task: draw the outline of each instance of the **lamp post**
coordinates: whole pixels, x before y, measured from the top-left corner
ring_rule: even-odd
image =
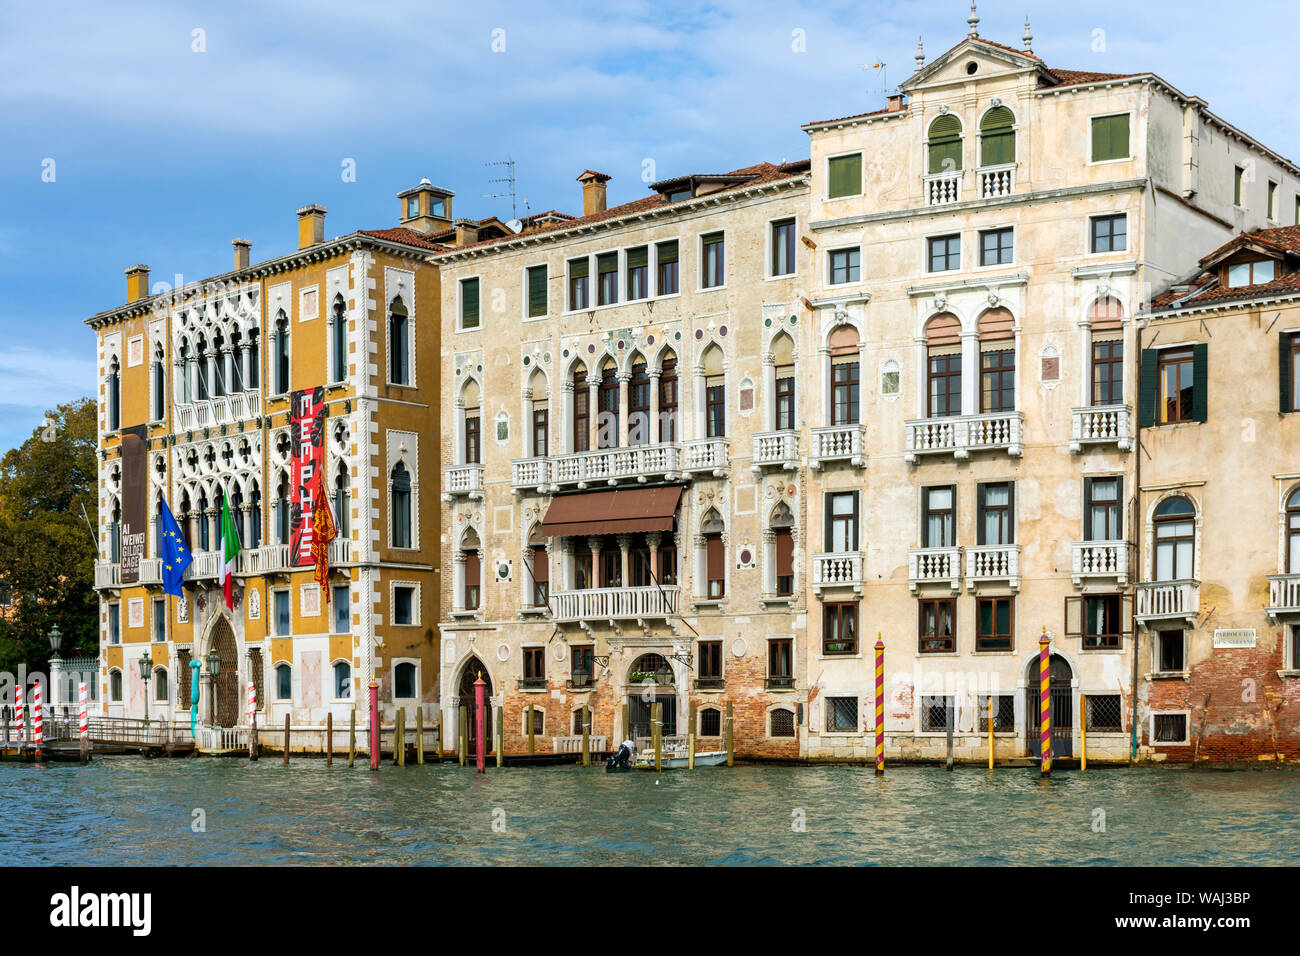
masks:
[[[221,662],[220,656],[214,646],[206,657],[208,668],[210,689],[209,690],[209,719],[210,725],[215,725],[215,708],[216,678],[220,672]]]
[[[149,707],[150,685],[152,674],[153,661],[147,649],[139,660],[140,675],[145,686],[144,713],[147,728],[149,721]]]
[[[62,635],[58,625],[54,624],[47,636],[52,653],[49,663],[50,677],[49,699],[47,703],[52,718],[56,713],[56,705],[64,704],[64,715],[67,715],[67,702],[64,698],[63,689],[62,660],[59,653],[61,648]]]

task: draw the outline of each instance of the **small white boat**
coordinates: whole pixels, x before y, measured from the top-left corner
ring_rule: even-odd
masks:
[[[664,749],[661,755],[661,769],[687,769],[689,765],[689,755],[685,747]],[[727,755],[725,751],[707,751],[695,753],[695,768],[718,766],[726,763]],[[654,754],[652,750],[645,750],[638,753],[630,763],[634,768],[654,770],[655,766]]]

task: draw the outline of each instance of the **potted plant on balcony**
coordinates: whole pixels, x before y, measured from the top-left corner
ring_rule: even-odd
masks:
[[[829,641],[824,644],[825,653],[842,653],[848,650],[848,642],[844,641]]]

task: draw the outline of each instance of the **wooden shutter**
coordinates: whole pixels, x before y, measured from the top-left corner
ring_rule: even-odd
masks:
[[[1291,372],[1292,364],[1292,333],[1279,333],[1279,367],[1280,411],[1284,413],[1295,411],[1294,404],[1292,398],[1293,385]]]
[[[852,494],[852,520],[853,540],[849,542],[850,546],[849,550],[854,551],[859,550],[861,538],[859,502],[859,492],[855,490]]]
[[[1007,533],[1008,537],[1007,544],[1013,544],[1016,542],[1016,516],[1015,481],[1007,481]]]
[[[542,547],[535,547],[533,553],[533,578],[536,583],[545,583],[549,581],[549,570],[548,553],[546,549]]]
[[[657,252],[657,262],[660,264],[668,264],[678,262],[678,245],[676,241],[670,241],[658,244],[656,248]]]
[[[725,579],[723,543],[719,535],[714,534],[706,537],[706,577],[707,581],[721,580]]]
[[[828,194],[829,198],[857,195],[861,192],[861,153],[832,158],[828,164],[829,177]]]
[[[465,566],[465,582],[467,586],[480,586],[480,561],[478,551],[467,552]]]
[[[647,266],[648,260],[648,247],[642,246],[627,251],[627,263],[629,268],[638,268]]]
[[[1079,596],[1066,596],[1065,601],[1065,637],[1076,637],[1081,636],[1083,628],[1083,598]]]
[[[1158,351],[1154,349],[1143,349],[1141,355],[1139,394],[1139,427],[1153,427],[1156,422],[1156,410],[1159,370],[1158,361]]]
[[[787,530],[783,530],[776,533],[776,573],[778,577],[793,575],[793,541],[792,534]]]
[[[479,323],[480,312],[479,299],[479,280],[475,278],[462,281],[462,327],[476,327]]]
[[[976,515],[977,531],[977,546],[983,546],[987,544],[985,526],[986,490],[986,485],[982,483],[977,486],[977,511]]]
[[[531,267],[528,271],[528,277],[529,317],[536,317],[545,315],[547,311],[547,269],[545,265]]]
[[[828,553],[832,552],[833,495],[829,492],[824,494],[823,503],[824,533],[824,551]]]
[[[589,260],[585,257],[569,261],[569,273],[571,278],[584,278],[588,276],[589,272]]]
[[[1133,599],[1131,595],[1127,594],[1123,594],[1120,601],[1121,607],[1120,633],[1125,637],[1131,636],[1133,623]]]
[[[1208,345],[1204,343],[1193,345],[1193,384],[1194,388],[1192,420],[1203,423],[1207,420],[1208,402],[1207,388],[1208,372],[1207,366],[1208,354]]]

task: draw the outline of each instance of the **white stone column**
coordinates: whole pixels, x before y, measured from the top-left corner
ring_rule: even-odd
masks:
[[[464,594],[466,581],[466,569],[467,555],[463,550],[457,549],[454,553],[453,592],[453,612],[465,610]]]
[[[764,431],[773,431],[777,428],[776,405],[776,390],[775,357],[769,352],[763,355],[762,362],[763,426]]]
[[[772,528],[765,528],[762,533],[764,559],[763,578],[764,583],[762,593],[767,596],[776,594],[777,572],[776,534]]]
[[[458,465],[465,463],[465,414],[466,406],[463,398],[458,397],[455,402],[453,420],[453,462]]]
[[[701,600],[708,598],[707,583],[707,543],[704,534],[697,534],[693,536],[695,555],[695,568],[693,590],[697,598]]]
[[[703,438],[707,436],[706,412],[707,408],[707,390],[705,369],[700,364],[693,368],[694,376],[694,404],[695,434],[690,437],[695,438]]]
[[[589,379],[588,384],[588,449],[595,451],[599,446],[600,411],[599,406],[599,381]]]
[[[521,393],[521,413],[520,420],[522,424],[522,439],[521,444],[522,458],[538,457],[533,427],[533,395],[531,387],[525,387]]]
[[[620,534],[616,536],[617,544],[620,550],[621,558],[621,569],[620,586],[625,588],[630,586],[630,566],[629,568],[631,536],[630,534]]]
[[[562,394],[559,422],[562,435],[558,446],[561,452],[567,454],[572,453],[574,449],[573,422],[574,397],[574,386],[571,378],[561,382],[561,396]]]
[[[822,379],[820,391],[821,397],[821,414],[819,424],[823,426],[830,424],[832,415],[831,411],[832,407],[831,396],[833,385],[833,373],[831,349],[824,345],[819,348],[819,353],[821,357]]]
[[[630,443],[629,398],[629,389],[630,375],[620,374],[617,378],[619,389],[619,426],[617,440],[618,447],[628,447]]]
[[[659,418],[660,412],[660,392],[661,370],[656,369],[650,372],[649,420],[646,424],[645,433],[645,440],[647,444],[658,444],[661,440],[661,431]]]
[[[980,357],[978,333],[974,331],[962,331],[961,336],[962,358],[962,382],[961,399],[963,415],[979,414]]]

